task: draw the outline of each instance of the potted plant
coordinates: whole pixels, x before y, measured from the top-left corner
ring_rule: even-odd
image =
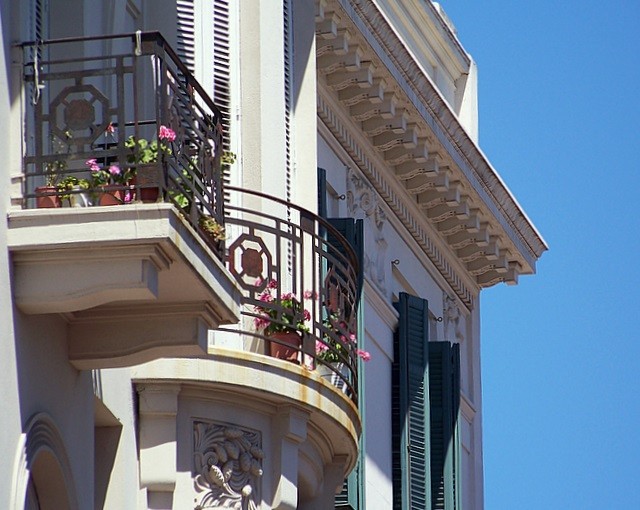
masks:
[[[131,169],[122,170],[119,165],[114,163],[105,168],[101,167],[95,159],[89,159],[84,163],[91,170],[91,186],[96,196],[95,197],[94,204],[103,206],[112,205],[118,205],[130,202],[132,198],[129,182],[131,178]]]
[[[66,162],[61,160],[57,160],[53,162],[45,164],[45,185],[36,187],[34,191],[36,196],[36,208],[56,208],[61,207],[61,202],[57,186],[60,175],[66,168]]]
[[[224,226],[217,222],[217,220],[211,216],[207,215],[204,215],[199,218],[198,222],[199,230],[203,233],[204,237],[215,250],[220,250],[220,241],[226,240],[226,234]]]
[[[302,334],[310,332],[307,322],[311,319],[310,313],[298,298],[289,292],[280,293],[277,280],[270,280],[264,291],[260,294],[259,299],[263,304],[254,306],[255,313],[254,322],[257,331],[274,340],[269,343],[269,354],[274,357],[298,363],[298,356],[302,343]]]
[[[132,164],[137,166],[130,169],[131,175],[131,184],[138,186],[140,200],[144,202],[157,202],[159,195],[159,189],[157,185],[157,164],[161,155],[172,156],[172,148],[168,145],[176,139],[176,133],[171,129],[161,124],[158,134],[158,139],[150,142],[144,138],[137,139],[133,136],[129,137],[124,144],[131,152],[127,159],[128,163]],[[147,176],[143,179],[143,173],[141,170],[145,167],[152,167],[152,176]],[[152,187],[147,185],[152,183]]]
[[[67,201],[70,207],[86,207],[91,204],[86,190],[90,189],[90,184],[88,180],[83,178],[79,178],[73,175],[71,175],[62,179],[56,186],[57,192],[59,197],[62,202]]]
[[[58,159],[52,162],[47,162],[44,167],[45,185],[36,187],[34,191],[36,196],[36,207],[41,208],[57,208],[62,206],[57,186],[61,175],[67,170],[67,163],[66,159]],[[60,155],[69,153],[69,142],[72,138],[71,131],[64,132],[66,143],[55,136],[51,134],[51,144],[55,154]]]
[[[345,393],[348,391],[349,370],[345,362],[354,354],[366,362],[370,360],[370,353],[357,347],[357,337],[348,327],[345,321],[340,318],[338,312],[332,312],[323,322],[325,332],[321,340],[316,340],[316,360],[321,362],[315,366],[320,376]]]

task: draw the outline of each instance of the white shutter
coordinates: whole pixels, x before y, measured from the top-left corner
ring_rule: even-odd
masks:
[[[182,61],[193,74],[195,70],[195,19],[194,0],[176,0],[177,16],[177,53]]]

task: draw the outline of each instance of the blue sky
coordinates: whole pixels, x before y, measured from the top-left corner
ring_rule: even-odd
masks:
[[[538,262],[537,275],[521,277],[517,287],[499,286],[482,292],[482,353],[484,409],[485,500],[487,510],[541,510],[640,509],[640,334],[637,330],[639,320],[640,194],[640,2],[636,0],[561,2],[529,2],[506,0],[465,1],[440,0],[456,27],[463,45],[479,65],[480,145],[551,247]]]

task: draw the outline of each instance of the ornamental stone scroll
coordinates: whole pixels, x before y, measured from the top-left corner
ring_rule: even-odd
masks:
[[[375,243],[372,251],[369,244],[364,251],[363,271],[382,293],[386,293],[386,273],[388,266],[386,259],[387,242],[384,235],[384,229],[386,221],[386,215],[379,204],[376,190],[362,177],[349,167],[347,178],[347,203],[349,215],[355,218],[364,218],[365,240]]]

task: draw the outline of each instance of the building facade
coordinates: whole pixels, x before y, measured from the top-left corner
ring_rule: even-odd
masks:
[[[547,246],[478,146],[476,67],[439,4],[423,0],[111,0],[12,0],[0,6],[4,66],[0,75],[3,169],[0,202],[6,222],[0,224],[1,303],[0,380],[4,391],[0,443],[0,507],[12,509],[270,509],[483,509],[480,290],[531,273]]]

